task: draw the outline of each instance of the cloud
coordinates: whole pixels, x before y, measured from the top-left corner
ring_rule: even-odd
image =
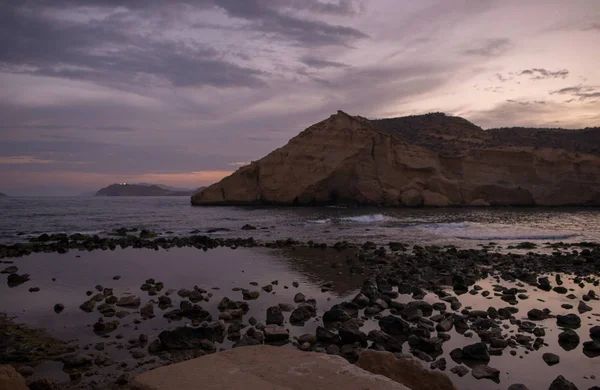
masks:
[[[521,76],[524,75],[530,76],[531,80],[538,80],[552,78],[558,78],[565,79],[569,74],[569,70],[565,69],[554,71],[550,71],[543,68],[534,68],[528,69],[522,71],[517,74]]]
[[[306,65],[317,69],[330,68],[344,68],[349,66],[339,62],[331,61],[312,56],[304,56],[300,58],[300,62]]]
[[[510,127],[514,126],[525,127],[560,128],[580,129],[587,126],[591,123],[598,123],[600,117],[597,113],[600,109],[600,103],[596,102],[588,107],[582,105],[575,107],[567,106],[566,103],[550,101],[507,100],[489,109],[465,113],[463,117],[484,128],[489,128]]]
[[[250,162],[244,161],[245,162],[241,162],[235,161],[237,162],[231,162],[227,165],[229,166],[238,167],[242,167],[250,164]]]
[[[579,98],[579,100],[584,100],[589,99],[600,98],[600,86],[590,86],[580,85],[578,86],[568,87],[557,90],[551,91],[550,92],[551,95],[568,95]]]
[[[13,156],[11,157],[0,157],[0,164],[49,164],[54,163],[57,161],[51,160],[40,159],[32,156]]]
[[[600,31],[600,23],[596,23],[598,22],[594,23],[593,23],[586,27],[581,30],[585,31]]]
[[[492,57],[499,56],[503,54],[513,47],[511,40],[507,38],[498,38],[494,39],[490,39],[473,48],[467,49],[463,51],[464,55],[473,56]]]

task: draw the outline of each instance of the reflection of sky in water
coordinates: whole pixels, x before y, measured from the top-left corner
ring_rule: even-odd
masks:
[[[275,295],[262,292],[258,300],[249,302],[251,310],[244,318],[245,322],[253,315],[261,322],[265,321],[267,308],[282,303],[292,303],[297,292],[316,298],[319,317],[334,304],[353,297],[362,284],[363,277],[349,275],[346,267],[333,268],[332,263],[344,264],[348,256],[355,256],[350,252],[302,248],[291,249],[239,248],[235,250],[220,248],[206,252],[191,248],[176,248],[168,251],[156,251],[147,249],[83,252],[71,252],[67,254],[43,254],[14,259],[20,273],[31,273],[31,281],[12,289],[0,284],[0,310],[17,316],[20,321],[33,326],[49,329],[51,333],[67,340],[78,339],[81,344],[93,344],[103,340],[107,345],[107,352],[116,360],[133,362],[126,350],[116,350],[115,335],[122,333],[124,342],[143,333],[149,334],[151,341],[164,329],[187,324],[190,320],[169,323],[162,318],[163,311],[155,307],[157,317],[139,324],[136,332],[132,321],[139,316],[133,314],[121,320],[122,326],[105,340],[94,336],[90,327],[99,317],[99,312],[87,314],[77,308],[86,299],[85,290],[94,290],[96,284],[114,288],[116,296],[129,292],[141,295],[143,302],[149,298],[139,288],[146,279],[153,278],[165,284],[165,289],[192,288],[196,285],[214,294],[210,301],[199,304],[218,319],[217,304],[224,295],[240,301],[242,293],[230,291],[234,286],[255,290],[277,279],[280,285],[274,287]],[[490,365],[501,370],[501,385],[486,380],[476,381],[470,374],[462,378],[449,374],[459,389],[490,390],[507,387],[513,383],[523,382],[532,389],[547,388],[552,379],[561,373],[583,389],[600,384],[599,380],[583,379],[600,372],[600,358],[590,359],[582,354],[582,344],[589,339],[589,326],[600,325],[600,318],[590,313],[600,313],[600,302],[590,301],[595,311],[581,315],[583,326],[577,330],[582,342],[575,350],[566,352],[557,344],[559,332],[555,318],[539,322],[546,330],[545,342],[550,346],[525,354],[525,348],[518,348],[518,357],[510,356],[508,347],[502,356],[492,356]],[[570,311],[560,308],[561,303],[569,303],[577,307],[578,300],[568,300],[565,295],[542,292],[526,285],[528,300],[519,300],[517,318],[526,319],[527,310],[549,308],[553,314],[565,314]],[[474,309],[485,310],[491,306],[498,308],[509,305],[498,297],[485,298],[480,295],[465,294],[460,296],[463,307],[470,306]],[[451,330],[451,339],[443,344],[444,356],[448,363],[448,370],[456,365],[448,355],[452,349],[479,341],[478,335],[468,338]],[[303,327],[287,326],[293,336],[314,332],[319,322],[312,319]],[[554,352],[562,358],[559,365],[549,368],[540,357],[544,352]],[[593,287],[589,284],[583,289],[569,282],[565,275],[563,284],[579,297]],[[37,372],[54,374],[60,365],[47,362]],[[326,281],[334,281],[334,290],[329,293],[321,293],[319,286]],[[493,294],[494,280],[488,279],[476,283]],[[362,329],[365,333],[378,328],[377,320],[367,321]],[[59,302],[65,304],[66,310],[59,315],[54,314],[53,305]],[[431,303],[440,301],[434,294],[428,294],[424,299]],[[402,295],[397,299],[402,302],[412,302],[411,296]],[[31,293],[27,290],[33,286],[41,287],[40,293]],[[178,307],[180,298],[173,293],[174,306]],[[513,283],[501,282],[504,287],[515,287]],[[510,335],[516,328],[512,326],[504,334]],[[301,284],[297,289],[292,286],[294,280]],[[408,344],[404,344],[404,353],[409,353]],[[113,275],[121,275],[121,280],[113,280]],[[258,282],[258,287],[250,286],[249,282]],[[112,372],[113,366],[101,372]],[[229,347],[232,343],[226,340],[224,346]],[[290,313],[284,313],[287,322]],[[91,348],[90,353],[98,353]]]
[[[249,301],[251,311],[244,317],[245,323],[251,315],[264,324],[266,317],[266,309],[279,303],[293,303],[294,294],[301,292],[309,298],[316,298],[319,316],[334,304],[353,297],[362,284],[362,277],[350,276],[346,268],[333,269],[330,264],[345,255],[333,250],[314,250],[307,252],[261,248],[245,249],[218,248],[207,252],[193,248],[176,248],[168,251],[143,249],[86,252],[74,251],[64,255],[54,253],[34,255],[22,258],[13,259],[20,273],[30,273],[31,281],[10,289],[4,281],[0,286],[0,311],[17,317],[18,321],[33,327],[48,329],[50,333],[65,340],[78,340],[80,344],[115,341],[114,336],[122,332],[125,341],[142,333],[147,333],[152,341],[163,330],[192,323],[185,319],[169,324],[162,316],[163,312],[155,305],[156,317],[137,325],[140,331],[134,331],[133,320],[140,316],[133,314],[119,320],[122,326],[107,339],[102,339],[94,335],[90,326],[101,316],[98,312],[86,313],[78,309],[79,305],[88,299],[85,293],[89,289],[96,294],[95,285],[112,288],[117,297],[126,292],[142,296],[142,305],[150,298],[140,288],[146,279],[153,278],[164,283],[163,294],[169,289],[200,287],[215,295],[207,302],[199,302],[201,306],[212,314],[213,319],[218,319],[217,305],[223,296],[242,301],[242,293],[231,291],[235,287],[261,291],[258,300]],[[316,331],[317,322],[313,319],[304,328],[288,326],[294,336]],[[113,355],[122,359],[129,359],[128,351],[108,347]],[[334,287],[330,293],[322,293],[319,286],[326,281],[334,281]],[[274,293],[269,294],[259,289],[275,280],[280,283],[274,287]],[[56,303],[63,303],[67,309],[57,316],[52,309]],[[179,307],[180,298],[175,293],[171,295],[175,307]],[[41,292],[31,293],[27,290],[32,286],[40,287]],[[51,371],[57,367],[49,363],[46,368]],[[291,285],[294,281],[301,283],[297,289]],[[112,280],[115,275],[121,275],[120,280]],[[251,286],[249,282],[257,282],[259,286]],[[231,341],[226,341],[224,346],[231,346]],[[286,320],[290,313],[284,313]]]

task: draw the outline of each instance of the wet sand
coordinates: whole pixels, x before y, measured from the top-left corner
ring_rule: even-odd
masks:
[[[284,313],[285,325],[291,335],[314,334],[324,312],[337,303],[351,300],[360,289],[365,276],[351,274],[345,264],[346,259],[357,257],[354,250],[339,251],[304,248],[271,249],[267,248],[220,248],[204,251],[193,248],[174,248],[169,250],[131,249],[92,252],[72,251],[66,254],[42,253],[20,258],[8,259],[15,264],[1,264],[0,268],[10,265],[18,266],[20,273],[29,273],[32,279],[12,289],[3,282],[0,286],[0,310],[28,326],[46,329],[53,336],[80,346],[82,354],[106,355],[117,363],[105,368],[94,367],[92,376],[84,377],[84,381],[96,380],[111,383],[125,370],[131,369],[132,374],[163,364],[158,357],[147,355],[141,359],[134,359],[127,348],[128,340],[145,333],[151,342],[164,330],[192,323],[185,319],[169,323],[162,315],[165,311],[155,307],[156,317],[135,324],[134,319],[140,319],[139,310],[129,310],[131,314],[120,320],[121,326],[106,339],[95,335],[91,327],[101,315],[96,311],[85,313],[78,306],[89,298],[85,293],[98,285],[113,289],[117,297],[127,293],[139,295],[143,304],[152,298],[139,289],[146,279],[153,278],[166,285],[159,295],[171,289],[200,287],[212,294],[208,302],[198,303],[216,319],[220,316],[217,306],[223,297],[242,301],[242,291],[231,291],[236,287],[260,291],[259,299],[248,301],[251,310],[244,316],[244,324],[252,316],[264,324],[267,308],[282,303],[293,303],[294,295],[299,292],[317,300],[317,316],[301,327],[289,325],[289,313]],[[582,325],[577,331],[582,341],[574,350],[566,352],[558,344],[558,330],[555,317],[537,322],[547,331],[544,339],[548,346],[526,353],[524,348],[516,348],[517,356],[511,356],[506,348],[502,356],[492,356],[489,366],[501,370],[500,385],[488,380],[477,380],[470,375],[460,378],[448,370],[456,365],[449,356],[451,350],[480,341],[476,332],[469,338],[452,330],[447,333],[452,337],[442,346],[448,364],[447,373],[459,389],[503,389],[514,383],[524,383],[531,389],[547,389],[551,381],[560,373],[584,390],[600,383],[600,378],[591,379],[593,375],[600,377],[600,358],[589,358],[582,353],[582,342],[589,340],[589,327],[600,324],[600,301],[589,301],[592,311],[581,315]],[[592,288],[599,289],[589,284],[583,289],[573,283],[568,276],[563,276],[564,286],[579,299],[568,299],[565,294],[542,291],[526,284],[528,300],[519,300],[516,318],[527,320],[527,310],[548,308],[553,315],[575,313],[580,297]],[[475,283],[491,293],[489,300],[481,295],[462,294],[458,297],[464,307],[472,306],[473,310],[486,310],[491,306],[497,308],[510,306],[493,294],[493,285],[498,284],[511,288],[517,284],[488,278]],[[46,362],[36,367],[35,376],[49,375],[68,382],[68,375],[62,371],[62,362]],[[542,353],[551,352],[560,356],[560,364],[550,367],[542,359]],[[375,319],[366,320],[361,330],[366,333],[379,327]],[[423,300],[432,304],[441,300],[429,292]],[[414,300],[411,296],[401,294],[395,301],[406,303]],[[54,313],[53,306],[58,303],[65,304],[65,310],[59,314]],[[332,291],[322,292],[320,285],[333,281]],[[260,289],[276,280],[272,294]],[[95,351],[94,344],[105,342],[105,351]],[[179,307],[180,297],[172,293],[173,307]],[[226,340],[217,347],[230,348],[233,342]],[[518,326],[514,324],[502,333],[511,334]],[[560,307],[565,303],[573,304],[574,309],[567,310]],[[30,287],[40,287],[40,292],[29,292]],[[404,344],[403,353],[410,354],[408,344]],[[295,281],[299,283],[298,289],[292,286]],[[285,347],[295,348],[291,343]],[[118,363],[127,363],[125,368]]]

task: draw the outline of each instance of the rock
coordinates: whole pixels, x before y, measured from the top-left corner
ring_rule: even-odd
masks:
[[[593,309],[592,307],[588,305],[584,302],[583,301],[579,301],[578,307],[578,311],[581,315],[582,314],[586,312],[594,310]]]
[[[267,309],[266,319],[266,323],[267,325],[274,324],[279,325],[283,325],[284,319],[281,309],[277,306],[272,306]]]
[[[203,296],[202,292],[201,292],[197,290],[192,290],[189,295],[188,298],[191,302],[196,303],[204,300],[204,296]]]
[[[376,351],[367,349],[361,352],[358,359],[357,366],[374,374],[385,376],[413,390],[437,389],[442,390],[454,390],[455,388],[448,376],[440,372],[429,371],[424,368],[415,360],[404,358],[396,358],[393,353]],[[346,388],[360,388],[356,386],[350,386]]]
[[[104,335],[112,332],[117,329],[119,325],[119,321],[114,320],[116,321],[111,321],[107,322],[101,321],[96,322],[93,326],[94,332],[99,335]]]
[[[339,327],[338,333],[341,339],[342,343],[347,344],[359,343],[364,346],[368,345],[367,344],[367,335],[361,331],[356,319],[351,319],[351,320],[344,322],[340,328]]]
[[[58,303],[59,304],[54,305],[54,311],[56,314],[60,314],[65,308],[66,307],[62,304]]]
[[[571,329],[567,329],[559,334],[558,338],[560,346],[564,349],[568,351],[572,350],[579,345],[580,339],[578,335],[575,331]]]
[[[499,379],[500,371],[497,369],[493,368],[486,365],[476,365],[471,372],[473,377],[477,379],[489,379],[499,383]]]
[[[508,387],[508,390],[529,390],[529,388],[522,384],[513,384]]]
[[[305,295],[301,293],[297,293],[294,297],[294,302],[297,303],[303,302],[305,299]]]
[[[291,304],[281,303],[278,304],[278,305],[282,312],[292,312],[295,308],[295,306]]]
[[[142,373],[132,381],[132,388],[164,388],[165,377],[169,379],[168,387],[174,389],[189,389],[193,388],[214,389],[291,389],[302,390],[327,389],[408,390],[403,386],[389,379],[368,372],[359,368],[338,356],[305,352],[294,349],[261,345],[234,349],[158,368]],[[228,374],[215,376],[215,372]]]
[[[557,324],[559,327],[576,328],[580,327],[581,323],[581,321],[580,317],[575,314],[570,313],[572,314],[562,315],[557,315]]]
[[[559,356],[552,353],[544,353],[542,356],[543,360],[545,361],[547,365],[552,366],[559,363],[561,361],[560,360]]]
[[[584,352],[589,352],[594,354],[599,353],[600,353],[600,340],[593,340],[591,341],[587,341],[583,343],[583,348]]]
[[[379,325],[382,330],[389,335],[394,336],[406,335],[410,333],[411,329],[410,325],[402,319],[398,317],[389,315],[391,316],[382,317],[379,321]]]
[[[140,312],[141,316],[144,318],[152,318],[155,316],[154,313],[154,302],[150,301],[145,304],[145,305],[141,307]]]
[[[445,358],[441,358],[431,363],[430,368],[433,370],[438,369],[442,371],[445,371],[446,369],[447,363]]]
[[[258,291],[252,291],[244,289],[245,290],[242,290],[243,299],[246,300],[254,300],[258,298],[260,294]]]
[[[23,274],[21,275],[14,273],[8,275],[7,279],[7,283],[9,287],[15,287],[28,281],[29,281],[29,275],[27,274]]]
[[[191,292],[187,289],[184,288],[177,291],[177,295],[183,298],[189,297],[189,296]]]
[[[217,321],[206,326],[196,328],[186,327],[179,327],[172,330],[162,331],[159,335],[160,344],[162,349],[169,350],[186,350],[201,349],[203,350],[214,351],[214,346],[211,341],[222,338],[224,331],[224,324]]]
[[[276,342],[287,341],[289,338],[289,334],[286,329],[281,326],[276,325],[272,324],[273,325],[267,325],[264,330],[264,336],[266,342]]]
[[[123,386],[128,384],[131,380],[130,375],[127,373],[122,373],[117,379],[115,383],[118,385]]]
[[[27,387],[31,390],[58,390],[59,388],[54,379],[55,378],[44,377],[42,378],[35,378],[27,382]],[[1,381],[0,383],[0,388],[3,388]]]
[[[338,322],[345,322],[351,319],[351,318],[344,310],[338,309],[333,309],[324,313],[323,318],[323,322],[327,323]]]
[[[86,301],[78,307],[81,309],[81,310],[89,313],[89,312],[93,311],[93,310],[95,306],[95,301],[91,300],[87,300],[89,301]]]
[[[372,121],[340,112],[308,128],[286,145],[263,158],[248,165],[193,196],[191,200],[193,205],[227,204],[280,204],[293,205],[350,203],[380,205],[433,206],[451,204],[531,205],[598,204],[597,194],[600,190],[600,158],[587,154],[567,159],[568,143],[559,141],[557,136],[545,131],[543,145],[560,145],[565,149],[524,146],[518,149],[519,158],[515,157],[515,146],[524,142],[520,135],[511,135],[510,142],[490,141],[484,131],[463,119],[436,114]],[[448,127],[461,136],[454,139],[457,158],[440,158],[440,153],[446,153],[448,141],[435,135],[447,132]],[[415,141],[394,143],[391,129],[398,128],[408,129]],[[360,180],[352,184],[335,178],[350,176],[350,172],[359,172]],[[492,162],[486,154],[478,151],[494,147],[495,158]],[[372,145],[370,161],[363,160],[366,145]],[[531,171],[530,161],[542,161],[535,171]],[[561,175],[556,175],[557,165],[561,166]],[[590,172],[583,177],[577,172]],[[395,156],[390,160],[379,156]],[[528,172],[532,174],[525,175],[516,173]],[[485,165],[486,169],[477,169]],[[585,187],[586,191],[577,190]]]
[[[264,291],[268,293],[272,292],[273,291],[273,287],[270,283],[269,285],[266,285],[261,288]]]
[[[540,321],[545,319],[549,317],[548,316],[544,311],[537,309],[531,309],[527,314],[529,320],[534,321]]]
[[[0,273],[5,274],[13,274],[18,272],[18,268],[15,266],[10,266],[0,271]]]
[[[317,341],[327,344],[335,343],[336,344],[340,342],[340,339],[338,335],[323,327],[319,326],[316,331],[316,337]]]
[[[71,354],[62,357],[61,359],[63,363],[66,368],[75,368],[83,366],[90,365],[93,363],[93,357],[89,355],[81,354]]]
[[[17,371],[19,374],[26,378],[32,376],[34,373],[35,372],[34,368],[33,368],[29,366],[20,366]]]
[[[576,386],[571,382],[567,380],[561,375],[560,375],[552,382],[549,388],[549,390],[578,390],[577,386]]]
[[[119,299],[116,304],[116,305],[120,307],[133,308],[137,308],[140,306],[141,302],[140,297],[133,295],[126,295],[119,298]]]
[[[591,328],[590,329],[590,337],[594,339],[600,339],[600,326],[595,326]]]
[[[0,365],[0,389],[13,390],[28,390],[25,379],[11,366],[7,365]]]
[[[448,317],[439,322],[436,327],[436,330],[442,332],[447,332],[451,330],[453,326],[454,322],[452,317]]]
[[[403,341],[395,338],[391,336],[380,330],[373,330],[368,334],[367,338],[373,342],[373,344],[384,349],[385,350],[391,352],[402,352],[402,347]]]
[[[460,377],[462,377],[468,374],[469,370],[468,368],[462,365],[458,365],[454,367],[450,370],[450,371]]]
[[[354,297],[352,301],[353,302],[358,306],[361,308],[364,308],[368,306],[370,302],[369,298],[363,294],[361,293],[360,293]]]
[[[300,307],[296,309],[291,313],[289,320],[292,325],[302,325],[311,318],[311,312],[305,307]]]
[[[450,352],[451,357],[455,360],[462,360],[484,362],[489,362],[490,356],[486,343],[477,343],[469,345],[462,348],[458,348]]]
[[[114,307],[113,306],[106,303],[102,303],[104,304],[99,305],[97,309],[103,316],[107,317],[111,317],[115,315],[116,313],[116,311]]]
[[[568,289],[562,286],[557,286],[553,288],[553,292],[554,291],[560,294],[566,294],[568,291]]]

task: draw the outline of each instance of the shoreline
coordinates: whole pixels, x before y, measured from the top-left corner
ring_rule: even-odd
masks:
[[[198,286],[185,292],[185,286],[163,284],[158,279],[137,281],[143,285],[129,293],[141,299],[130,306],[119,305],[119,301],[128,295],[108,287],[92,293],[82,305],[97,297],[91,311],[102,315],[101,320],[90,324],[100,340],[106,336],[110,339],[134,316],[140,326],[154,316],[167,318],[168,324],[157,337],[141,337],[124,344],[124,351],[141,356],[142,370],[215,352],[224,346],[221,341],[229,339],[238,346],[271,343],[316,352],[337,354],[354,363],[362,349],[370,348],[411,355],[429,369],[443,369],[454,379],[459,376],[449,369],[459,367],[494,366],[489,357],[534,353],[544,350],[550,342],[543,335],[552,329],[587,328],[583,321],[600,323],[599,303],[600,245],[587,243],[553,245],[555,254],[540,254],[525,243],[521,249],[531,251],[526,254],[500,254],[489,248],[462,250],[455,247],[408,247],[399,243],[383,246],[374,243],[325,245],[287,240],[260,242],[250,239],[223,239],[200,236],[149,239],[127,236],[108,239],[90,237],[80,240],[29,243],[30,254],[53,251],[62,256],[64,250],[110,249],[125,253],[140,248],[174,250],[159,253],[176,253],[178,247],[193,249],[226,251],[237,248],[252,250],[256,247],[296,253],[305,251],[307,258],[314,257],[336,273],[360,276],[363,281],[359,291],[332,306],[322,296],[318,302],[308,297],[280,304],[294,307],[291,311],[269,310],[254,312],[256,305],[268,296],[267,290],[283,293],[282,286],[278,284],[241,286],[230,291],[212,290],[205,286]],[[536,300],[537,307],[526,312],[519,311],[519,306],[532,304],[527,295],[544,297],[543,301],[571,293],[563,284],[575,289],[582,284],[566,319],[545,310],[546,303]],[[74,381],[66,385],[76,387],[86,382],[86,374],[95,371],[96,363],[85,364],[73,371]],[[503,302],[486,309],[468,309],[467,301],[485,298]],[[94,380],[106,379],[106,386],[125,381],[125,375],[131,367],[123,367],[118,377],[89,376]],[[578,349],[587,341],[593,350],[596,341],[580,331]],[[315,323],[318,328],[297,336],[304,327],[293,323]],[[324,281],[314,286],[327,294],[335,283]],[[469,345],[479,345],[483,359],[463,349]],[[98,355],[94,345],[80,348],[80,353]],[[578,299],[595,309],[578,313]],[[450,351],[444,344],[455,345],[457,336],[462,338],[471,335]],[[331,262],[330,257],[336,253],[343,254],[342,261]],[[123,320],[115,315],[124,309],[131,314]],[[253,324],[244,318],[252,314],[258,321]],[[3,254],[25,254],[12,248]],[[515,333],[502,332],[508,325]],[[191,323],[185,326],[177,325],[182,321]],[[208,308],[218,303],[217,311]],[[101,283],[110,287],[111,280]],[[151,310],[152,317],[142,314]],[[493,382],[497,375],[491,369]],[[19,267],[18,262],[6,265]]]

